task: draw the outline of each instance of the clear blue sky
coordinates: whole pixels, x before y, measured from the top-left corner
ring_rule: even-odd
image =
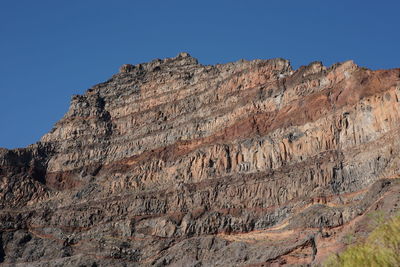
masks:
[[[246,59],[283,57],[289,59],[294,67],[307,64],[318,59],[327,65],[353,58],[357,64],[374,69],[400,67],[400,1],[355,1],[289,0],[285,1],[251,0],[242,1],[228,0],[199,1],[151,0],[112,1],[90,0],[0,0],[0,147],[12,148],[25,146],[39,140],[67,110],[72,95],[82,93],[89,87],[105,80],[118,71],[118,67],[125,63],[141,63],[157,58],[173,57],[181,51],[187,51],[205,65]]]

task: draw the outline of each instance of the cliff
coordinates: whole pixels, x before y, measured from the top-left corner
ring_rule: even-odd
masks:
[[[5,266],[111,266],[267,266],[317,264],[325,260],[327,255],[345,248],[344,236],[350,232],[365,233],[368,214],[377,209],[393,215],[399,208],[400,192],[400,132],[400,69],[374,71],[360,67],[350,60],[327,68],[317,61],[293,71],[288,60],[280,59],[243,61],[206,67],[185,52],[176,57],[135,65],[126,64],[110,79],[89,89],[82,95],[73,96],[69,111],[39,142],[24,149],[0,150],[0,261]]]

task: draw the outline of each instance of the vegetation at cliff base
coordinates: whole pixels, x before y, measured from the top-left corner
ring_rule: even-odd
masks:
[[[364,242],[350,246],[343,253],[331,257],[324,266],[331,267],[341,266],[346,267],[356,267],[360,266],[367,267],[380,266],[385,267],[400,266],[400,214],[398,214],[376,228],[368,237]]]

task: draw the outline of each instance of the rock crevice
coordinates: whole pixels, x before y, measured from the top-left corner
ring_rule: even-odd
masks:
[[[326,67],[320,62],[313,62],[294,71],[285,59],[241,61],[211,66],[202,65],[186,52],[175,57],[134,65],[126,64],[110,79],[89,89],[82,95],[73,96],[68,112],[39,142],[24,149],[0,149],[0,261],[5,265],[47,266],[51,265],[140,266],[251,266],[305,264],[317,264],[324,260],[329,252],[337,251],[344,245],[340,238],[348,231],[348,225],[357,225],[376,204],[395,213],[396,193],[399,189],[399,175],[400,69],[374,71],[359,67],[352,60]]]

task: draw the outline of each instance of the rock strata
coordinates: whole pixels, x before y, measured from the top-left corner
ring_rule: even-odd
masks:
[[[202,65],[186,52],[174,57],[136,65],[126,64],[106,82],[94,86],[81,95],[73,96],[68,112],[39,142],[26,148],[12,150],[0,149],[0,262],[5,266],[231,266],[268,266],[317,264],[345,246],[344,237],[350,230],[361,229],[369,212],[379,209],[391,214],[397,211],[400,193],[400,104],[400,69],[371,71],[348,61],[328,67],[317,61],[294,70],[285,59],[244,61],[208,66]]]

